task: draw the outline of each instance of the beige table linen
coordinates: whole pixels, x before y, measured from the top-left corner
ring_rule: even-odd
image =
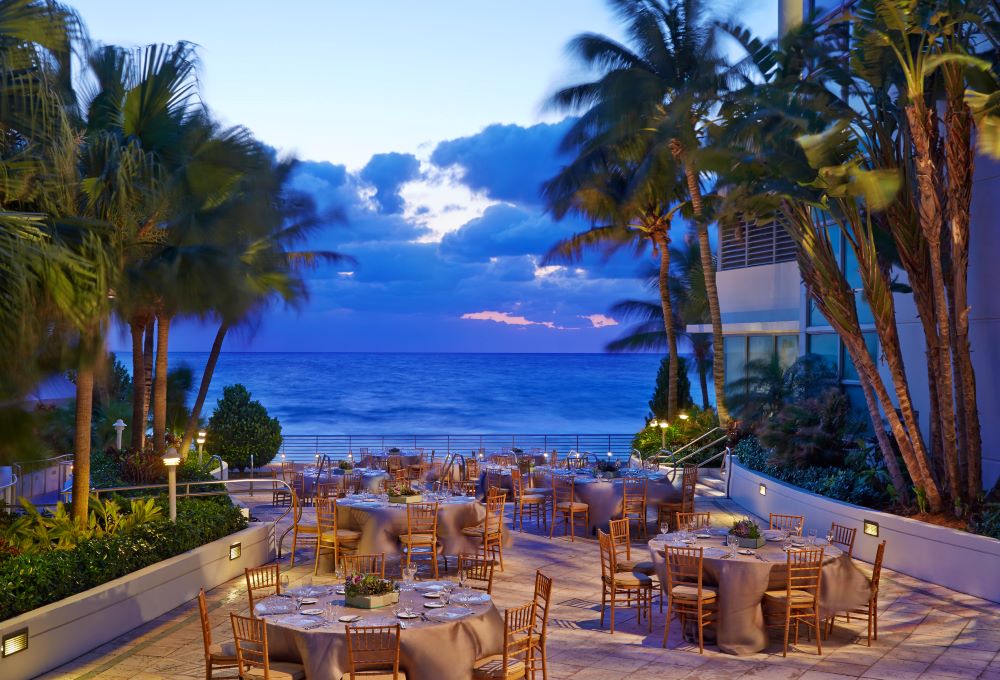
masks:
[[[388,557],[401,554],[397,537],[407,532],[407,514],[405,505],[385,504],[349,499],[340,499],[337,503],[338,528],[361,531],[357,552],[364,554],[385,553]],[[486,513],[485,507],[473,498],[457,496],[439,503],[438,514],[438,536],[446,555],[473,554],[481,550],[481,541],[463,534],[461,529],[479,524],[485,519]],[[509,546],[512,541],[512,534],[504,527],[503,546]]]
[[[503,618],[492,602],[484,605],[465,605],[473,612],[464,618],[444,623],[420,619],[407,620],[400,636],[400,670],[405,671],[409,680],[471,680],[475,659],[502,652]],[[307,629],[287,622],[289,613],[267,615],[258,606],[257,611],[267,622],[269,652],[272,659],[304,664],[307,680],[338,680],[349,671],[345,624],[338,621],[328,622],[321,617],[294,617],[294,622],[305,622],[313,618],[320,627]],[[352,625],[393,625],[396,621],[391,607],[369,610],[344,607],[344,595],[330,594],[307,606],[323,609],[328,601],[334,602],[334,616],[357,615],[363,617]],[[419,591],[400,592],[400,608],[410,605],[415,612],[428,614],[435,610],[425,609],[423,605],[427,601]]]
[[[316,483],[335,483],[343,485],[344,473],[340,469],[330,470],[323,470],[321,475],[316,467],[308,467],[304,469],[305,495],[309,497],[315,495]],[[364,469],[358,468],[362,473],[363,490],[374,493],[380,492],[381,482],[388,477],[387,472],[376,469]]]
[[[693,547],[704,547],[703,573],[705,586],[718,586],[718,621],[706,631],[708,638],[714,638],[721,651],[736,655],[754,654],[768,647],[768,636],[761,603],[766,590],[786,588],[786,555],[779,542],[768,542],[751,556],[722,557],[730,552],[724,545],[724,535],[697,540]],[[864,606],[869,596],[869,580],[845,553],[821,540],[824,553],[820,593],[820,618],[850,609]],[[666,585],[666,566],[663,539],[652,539],[648,545],[660,581]]]

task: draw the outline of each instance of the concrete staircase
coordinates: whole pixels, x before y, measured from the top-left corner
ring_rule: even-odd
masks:
[[[710,468],[706,467],[699,470],[698,483],[696,490],[696,496],[712,498],[726,498],[726,478],[720,474],[720,468]]]

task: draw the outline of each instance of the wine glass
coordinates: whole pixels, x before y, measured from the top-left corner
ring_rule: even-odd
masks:
[[[808,541],[810,545],[815,546],[816,543],[817,533],[815,529],[810,529],[808,532]]]
[[[832,529],[832,527],[830,531],[829,529],[826,534],[826,541],[827,545],[832,545],[833,534]]]
[[[465,590],[466,578],[466,574],[465,570],[461,569],[460,568],[458,576],[460,589]]]
[[[670,533],[669,532],[669,524],[666,522],[662,522],[659,527],[661,536],[665,536]]]
[[[280,589],[280,593],[286,593],[289,587],[290,583],[290,577],[286,574],[281,574],[279,579]]]
[[[735,535],[729,534],[727,536],[726,543],[730,550],[730,555],[735,556],[738,543],[738,539]]]

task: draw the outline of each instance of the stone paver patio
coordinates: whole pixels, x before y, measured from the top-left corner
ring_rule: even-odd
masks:
[[[653,633],[636,623],[633,612],[619,610],[614,636],[599,626],[600,570],[596,540],[559,538],[552,540],[529,527],[504,554],[506,572],[496,571],[494,599],[501,609],[531,600],[535,568],[555,578],[549,633],[549,678],[559,679],[706,680],[837,680],[860,677],[882,680],[1000,680],[1000,605],[883,570],[879,638],[870,649],[865,643],[865,621],[839,622],[828,640],[824,640],[822,658],[807,640],[783,659],[777,630],[772,633],[772,644],[765,652],[745,657],[730,656],[708,646],[702,656],[696,646],[682,639],[676,619],[672,625],[670,650],[661,648],[664,617],[654,606]],[[132,678],[140,679],[203,678],[205,673],[196,601],[192,601],[42,677],[47,679]],[[214,640],[231,640],[230,611],[246,611],[245,582],[240,577],[208,592]],[[698,509],[713,511],[713,523],[724,523],[741,510],[724,499],[698,497]],[[298,551],[296,567],[289,572],[293,583],[312,574],[312,548]],[[236,678],[235,672],[217,671],[215,678]],[[270,508],[256,507],[254,515],[265,516]],[[287,540],[282,569],[288,566]]]

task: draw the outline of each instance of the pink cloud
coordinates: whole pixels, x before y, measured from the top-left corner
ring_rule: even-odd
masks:
[[[619,325],[619,322],[613,318],[602,314],[592,314],[588,315],[581,315],[581,318],[589,320],[591,323],[593,328],[599,328],[610,327]]]
[[[462,315],[461,319],[492,321],[503,324],[518,326],[524,326],[539,325],[547,328],[556,329],[562,329],[551,321],[532,321],[523,316],[515,315],[506,312],[492,311],[480,311],[482,312],[466,313]]]

